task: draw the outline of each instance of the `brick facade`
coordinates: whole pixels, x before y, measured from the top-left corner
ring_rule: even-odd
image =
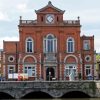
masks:
[[[54,6],[53,6],[51,2],[47,2],[49,3],[44,7],[40,9],[35,11],[37,16],[37,20],[23,20],[21,16],[20,18],[18,27],[19,29],[19,41],[14,41],[12,42],[8,41],[4,41],[3,56],[3,65],[2,65],[4,74],[3,74],[8,80],[8,73],[17,73],[21,71],[23,73],[28,73],[29,79],[30,80],[42,79],[45,80],[51,80],[51,78],[55,78],[58,80],[69,80],[69,76],[71,73],[71,69],[73,69],[74,73],[75,79],[77,79],[80,72],[84,80],[90,73],[93,77],[94,75],[94,36],[80,36],[81,30],[80,20],[79,17],[75,20],[65,20],[63,19],[63,15],[65,11],[59,9]],[[22,66],[21,70],[20,66]]]

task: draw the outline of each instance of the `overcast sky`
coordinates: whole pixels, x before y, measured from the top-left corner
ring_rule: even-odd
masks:
[[[0,0],[0,48],[3,48],[3,40],[7,41],[8,40],[12,41],[19,40],[18,26],[19,22],[19,16],[22,16],[22,18],[28,20],[32,20],[36,19],[36,15],[34,11],[39,9],[47,5],[47,4],[49,0]],[[80,16],[81,26],[82,24],[81,31],[81,35],[85,35],[90,36],[94,35],[94,40],[95,38],[94,44],[95,42],[95,48],[96,52],[100,52],[100,0],[51,0],[52,4],[58,8],[59,8],[66,11],[64,15],[64,19],[67,20],[76,20],[78,16]]]

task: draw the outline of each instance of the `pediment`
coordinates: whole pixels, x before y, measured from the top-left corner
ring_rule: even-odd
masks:
[[[49,7],[45,9],[39,12],[60,12],[58,10],[51,8],[53,7]]]
[[[52,5],[53,4],[49,1],[47,5],[44,7],[40,9],[35,11],[37,13],[44,13],[51,12],[64,13],[65,11],[58,8]]]

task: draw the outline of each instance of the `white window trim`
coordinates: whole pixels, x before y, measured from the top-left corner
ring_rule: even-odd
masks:
[[[31,55],[27,55],[23,58],[22,62],[25,63],[25,59],[28,57],[32,57],[35,61],[34,63],[37,63],[37,60],[35,56]]]
[[[91,56],[90,55],[86,55],[85,57],[85,61],[88,62],[92,61],[91,60]],[[89,57],[89,60],[87,60],[87,57]]]
[[[57,53],[57,38],[55,38],[53,34],[48,34],[43,40],[43,49],[44,53],[49,53],[48,50],[48,39],[49,41],[48,36],[52,35],[51,36],[54,38],[50,41],[53,41],[53,52],[50,53]],[[55,42],[56,40],[56,44]],[[46,42],[46,43],[45,44],[45,42]],[[56,48],[56,49],[55,50],[55,48]]]
[[[90,73],[92,76],[92,65],[90,64],[89,64],[85,65],[85,77],[86,75],[87,77],[86,73],[86,69],[88,69],[86,67],[89,66],[90,66]]]
[[[69,69],[69,66],[73,66],[73,70],[74,69],[76,69],[76,75],[74,76],[77,76],[77,67],[76,64],[66,64],[65,67],[65,74],[68,78],[69,75],[66,75],[66,69]],[[74,68],[74,67],[75,67],[76,68]]]
[[[83,49],[86,50],[90,50],[90,40],[83,40]],[[89,49],[85,48],[85,42],[88,42],[89,46],[89,48],[87,48]]]
[[[34,53],[34,39],[33,41],[32,37],[27,37],[25,43],[26,54],[27,53]],[[27,52],[27,40],[30,39],[32,40],[32,52]]]
[[[74,53],[75,51],[75,41],[73,37],[68,37],[66,43],[67,47],[66,45],[67,49],[66,47],[67,53]],[[68,40],[71,39],[72,39],[73,45],[73,51],[71,52],[68,51]]]
[[[14,62],[15,58],[13,55],[10,55],[8,58],[9,63],[10,62]],[[10,59],[12,56],[13,60],[11,61]]]

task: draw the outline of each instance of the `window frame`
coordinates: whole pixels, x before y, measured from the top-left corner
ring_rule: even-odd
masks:
[[[53,34],[49,34],[44,38],[43,43],[44,48],[43,49],[44,53],[57,53],[57,39]],[[51,38],[53,39],[49,39],[49,36],[53,37]],[[49,46],[49,44],[50,44],[50,45]]]
[[[8,65],[8,74],[12,74],[15,72],[15,65]],[[12,67],[13,68],[11,73],[10,72],[10,67]]]
[[[92,61],[91,60],[91,56],[90,55],[86,55],[85,57],[85,61],[88,62]],[[89,58],[88,60],[86,59]]]
[[[75,76],[77,76],[77,69],[75,64],[67,64],[65,67],[65,74],[68,78],[69,77],[71,70],[71,69],[75,70],[74,71]],[[68,73],[69,74],[66,73],[67,71]],[[70,68],[71,66],[72,68]]]
[[[26,46],[26,53],[34,53],[34,41],[31,37],[27,37],[29,38],[26,38],[26,44],[25,42]],[[30,46],[28,51],[28,45]],[[30,39],[32,41],[27,41]],[[28,43],[29,43],[30,44],[28,44]]]
[[[68,37],[67,40],[66,44],[67,46],[66,45],[67,49],[66,47],[67,53],[74,53],[75,51],[75,41],[73,37]],[[71,39],[73,41],[68,41]]]
[[[87,77],[89,75],[90,74],[92,75],[92,65],[85,65],[85,76]],[[90,72],[87,76],[87,72],[86,70],[88,70],[88,71],[89,72],[90,69]],[[91,68],[86,68],[89,67]]]
[[[14,62],[15,61],[15,57],[13,55],[9,55],[11,56],[8,56],[8,61],[10,62]],[[12,57],[12,61],[11,59]]]
[[[28,78],[29,77],[36,77],[37,73],[36,69],[36,65],[32,65],[28,64],[30,65],[27,64],[23,66],[25,67],[24,68],[23,72],[28,74]],[[31,73],[30,71],[30,76],[28,73],[29,69],[30,69]],[[34,75],[33,76],[33,74],[34,74]]]
[[[90,50],[91,46],[90,48],[90,40],[83,40],[83,50]],[[88,46],[88,47],[87,48],[87,46]]]

